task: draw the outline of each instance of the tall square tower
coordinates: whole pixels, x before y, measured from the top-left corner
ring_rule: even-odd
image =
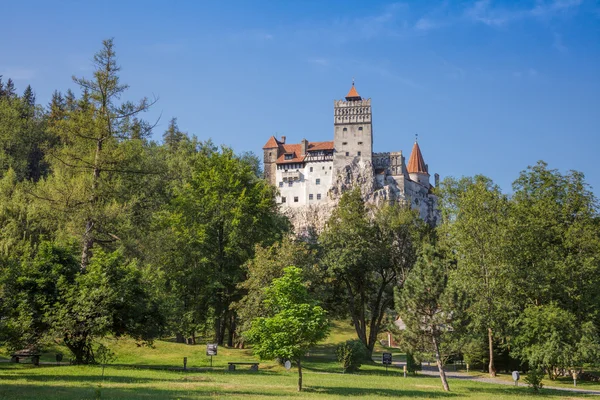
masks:
[[[351,89],[344,100],[334,100],[334,169],[342,168],[356,158],[366,161],[372,161],[373,138],[372,127],[371,99],[363,99],[356,90],[353,82]]]

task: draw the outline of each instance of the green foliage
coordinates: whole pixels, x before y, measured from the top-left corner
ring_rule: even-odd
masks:
[[[422,369],[421,364],[421,362],[416,359],[414,354],[410,351],[406,351],[406,360],[407,372],[416,375],[416,373]]]
[[[191,175],[173,188],[173,198],[160,217],[160,224],[171,237],[164,237],[166,243],[162,244],[165,270],[169,275],[169,283],[172,293],[182,302],[177,306],[179,315],[191,312],[190,316],[195,324],[200,324],[212,317],[214,322],[215,337],[218,343],[223,343],[227,327],[232,340],[235,322],[235,315],[229,305],[240,299],[242,293],[236,286],[245,279],[242,267],[254,254],[256,244],[268,245],[281,238],[283,232],[287,227],[286,220],[278,214],[275,198],[275,189],[255,174],[252,166],[235,155],[231,149],[223,148],[219,151],[211,145],[206,145],[192,157]]]
[[[256,246],[254,257],[243,266],[246,271],[246,279],[238,284],[238,288],[246,293],[239,302],[234,303],[232,307],[237,313],[241,331],[249,330],[252,319],[261,316],[269,316],[273,311],[263,306],[265,295],[264,288],[269,286],[273,280],[282,276],[284,268],[292,264],[303,270],[303,277],[306,282],[311,293],[322,289],[322,284],[321,274],[317,266],[318,261],[316,252],[303,242],[295,239],[290,235],[270,246]]]
[[[359,189],[344,194],[329,220],[326,227],[319,240],[324,252],[323,265],[331,282],[330,292],[334,301],[330,302],[339,314],[351,316],[359,338],[371,354],[383,324],[386,312],[393,308],[394,298],[393,287],[401,287],[416,259],[415,245],[426,230],[423,223],[413,211],[403,208],[399,205],[386,205],[374,210],[368,210],[361,197]]]
[[[76,363],[95,363],[95,356],[93,352],[93,340],[108,334],[119,336],[128,335],[140,341],[150,341],[159,334],[164,323],[157,304],[150,294],[141,270],[133,263],[126,263],[120,252],[106,253],[97,249],[85,273],[79,273],[75,280],[75,284],[65,286],[59,289],[61,300],[52,307],[49,313],[49,318],[54,334],[62,339],[75,358]]]
[[[252,323],[251,328],[244,335],[253,345],[253,352],[262,359],[286,359],[298,361],[304,356],[308,349],[327,336],[329,328],[329,324],[326,311],[312,301],[302,279],[302,271],[295,267],[286,267],[283,277],[273,280],[272,284],[267,288],[264,303],[273,310],[273,316],[256,318]]]
[[[528,386],[533,389],[533,391],[537,393],[543,386],[542,382],[544,374],[542,370],[537,368],[532,368],[527,374],[524,379]]]
[[[363,362],[367,359],[368,353],[363,343],[359,340],[349,340],[338,345],[336,349],[336,354],[338,362],[340,363],[344,372],[354,372],[358,371]]]
[[[495,367],[493,357],[493,340],[503,334],[508,323],[518,308],[518,300],[511,295],[514,282],[506,255],[511,243],[509,239],[507,219],[509,208],[508,198],[502,194],[499,187],[486,177],[478,175],[472,178],[463,178],[458,181],[449,178],[443,182],[439,191],[442,201],[443,224],[440,229],[440,238],[444,241],[443,246],[447,246],[456,256],[456,270],[452,275],[453,285],[469,298],[468,312],[470,319],[471,330],[481,335],[487,335],[489,344],[489,370],[491,375],[495,375]]]

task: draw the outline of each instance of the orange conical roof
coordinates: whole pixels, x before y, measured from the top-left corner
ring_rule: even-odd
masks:
[[[428,174],[427,168],[425,163],[417,141],[415,141],[412,150],[407,167],[407,171],[410,173],[423,173]]]
[[[275,137],[273,136],[271,136],[267,143],[263,147],[263,149],[277,148],[279,144],[279,143]]]
[[[352,86],[345,98],[346,98],[347,101],[356,100],[361,100],[361,96],[360,96],[355,88],[354,83],[354,81],[353,80]]]

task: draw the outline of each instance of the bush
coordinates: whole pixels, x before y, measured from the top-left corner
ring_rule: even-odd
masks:
[[[524,380],[535,392],[538,392],[543,386],[542,381],[544,374],[542,370],[538,369],[531,369],[527,374]]]
[[[411,352],[407,352],[406,354],[406,358],[407,372],[409,373],[416,374],[416,372],[421,370],[421,363],[416,360],[414,356]]]
[[[363,362],[367,357],[367,350],[364,345],[360,340],[349,340],[337,346],[336,352],[337,358],[341,365],[344,372],[354,372],[358,370]]]

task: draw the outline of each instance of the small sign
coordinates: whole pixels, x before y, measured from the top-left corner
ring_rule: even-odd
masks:
[[[290,370],[291,368],[291,364],[290,360],[286,360],[284,364],[284,367],[287,369],[285,370]]]
[[[382,363],[385,365],[391,365],[392,363],[392,353],[383,353],[382,356]]]
[[[217,350],[218,344],[207,344],[207,348],[206,353],[207,356],[216,356],[217,354]]]
[[[519,371],[513,371],[512,373],[512,377],[515,382],[519,380],[520,379],[520,375]]]

